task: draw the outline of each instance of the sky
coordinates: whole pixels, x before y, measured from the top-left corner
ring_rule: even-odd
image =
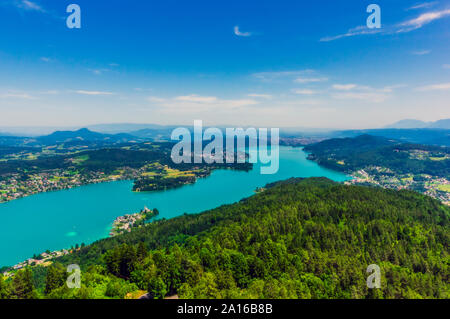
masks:
[[[80,126],[104,123],[154,123],[192,126],[195,119],[202,120],[207,125],[274,127],[297,127],[351,129],[381,127],[402,119],[416,119],[431,121],[450,117],[450,3],[446,1],[360,0],[298,1],[286,0],[259,1],[237,0],[216,1],[206,0],[187,1],[179,0],[149,1],[135,0],[0,0],[0,126]],[[378,4],[381,10],[381,29],[368,29],[366,21],[370,14],[365,11],[370,3]],[[67,5],[77,3],[81,9],[81,29],[67,28]]]

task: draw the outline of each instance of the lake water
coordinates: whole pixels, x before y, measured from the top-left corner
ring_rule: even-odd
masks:
[[[132,193],[133,181],[121,181],[89,185],[67,190],[39,194],[6,203],[0,205],[0,266],[12,265],[43,252],[47,249],[52,251],[70,247],[76,244],[89,243],[108,236],[112,223],[116,217],[126,214],[138,212],[145,206],[151,209],[156,207],[160,212],[159,218],[170,218],[187,213],[196,213],[225,204],[230,204],[252,195],[257,187],[261,187],[268,183],[292,177],[301,177],[324,176],[336,181],[343,181],[350,178],[346,175],[325,169],[306,159],[306,154],[301,148],[280,147],[280,164],[278,173],[273,175],[261,175],[258,163],[250,173],[230,170],[216,170],[209,177],[200,179],[194,184],[171,190],[146,193]]]

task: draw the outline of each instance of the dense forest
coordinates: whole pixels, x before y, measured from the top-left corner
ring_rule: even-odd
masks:
[[[147,292],[150,298],[162,298],[176,294],[181,298],[450,298],[449,271],[449,225],[450,209],[432,198],[410,191],[397,191],[360,186],[347,186],[322,178],[294,179],[269,185],[266,190],[232,205],[227,205],[199,214],[182,216],[168,220],[159,220],[124,235],[98,241],[58,260],[47,268],[41,267],[20,271],[11,279],[0,279],[0,298],[134,298]],[[66,265],[78,263],[82,270],[82,289],[70,289],[65,285]],[[381,266],[381,289],[367,289],[367,266],[371,264]]]
[[[75,169],[82,172],[102,171],[107,174],[124,167],[139,168],[149,163],[157,162],[175,169],[182,170],[189,170],[195,168],[203,168],[209,170],[220,168],[229,168],[249,171],[254,166],[250,163],[231,163],[215,164],[211,165],[203,163],[200,164],[188,163],[175,164],[171,158],[171,151],[174,144],[167,142],[155,143],[125,144],[120,147],[112,147],[93,150],[80,151],[74,154],[69,154],[49,156],[40,156],[36,159],[30,160],[16,160],[0,161],[0,175],[25,172],[30,173],[39,173],[47,170],[56,169]],[[0,147],[0,156],[25,150],[42,150],[37,148],[9,147]],[[85,158],[85,160],[73,164],[73,158]]]
[[[305,151],[310,152],[309,159],[313,160],[326,167],[348,173],[353,172],[371,165],[388,168],[397,173],[402,174],[425,174],[450,178],[450,159],[440,160],[432,160],[428,157],[423,159],[411,157],[411,152],[428,152],[430,157],[434,156],[450,155],[450,148],[444,147],[425,145],[401,143],[381,137],[377,137],[368,135],[362,135],[354,138],[330,139],[314,144],[305,147]]]

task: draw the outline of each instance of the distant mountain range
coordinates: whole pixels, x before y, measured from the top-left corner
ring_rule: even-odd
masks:
[[[90,131],[87,127],[79,130],[73,131],[57,131],[49,135],[38,137],[36,139],[37,141],[47,145],[63,143],[78,142],[84,141],[97,142],[109,142],[114,143],[127,142],[136,138],[135,136],[124,133],[116,134],[104,134],[96,132]]]
[[[170,141],[171,133],[176,126],[148,124],[128,124],[105,124],[88,126],[87,128],[75,129],[54,130],[48,133],[36,135],[32,134],[28,135],[18,134],[19,127],[11,131],[0,128],[0,146],[40,147],[65,143],[65,147],[76,146],[86,146],[92,148],[122,143],[152,141]],[[294,129],[280,129],[280,138],[313,138],[318,139],[355,137],[365,134],[387,138],[401,142],[445,146],[450,146],[450,119],[444,119],[433,122],[428,122],[408,119],[394,123],[387,128],[379,129],[346,130],[298,131]],[[33,128],[34,134],[38,128]],[[190,131],[193,129],[187,126]]]
[[[0,136],[0,146],[28,146],[37,147],[56,145],[64,143],[66,147],[71,146],[78,146],[99,147],[117,144],[133,142],[143,142],[145,139],[137,137],[133,135],[125,133],[113,134],[105,134],[92,131],[86,128],[85,128],[73,131],[56,131],[50,134],[37,137],[28,137],[12,136],[8,135],[4,136]]]
[[[338,138],[355,137],[364,134],[386,138],[405,143],[411,143],[442,146],[450,146],[450,130],[446,129],[434,129],[430,128],[414,129],[379,129],[357,130],[350,130],[333,132],[330,137]]]
[[[426,122],[418,120],[412,119],[406,119],[399,121],[385,127],[385,128],[402,129],[428,128],[441,129],[450,129],[450,119],[443,119],[433,122]]]
[[[129,133],[146,130],[153,131],[158,131],[172,129],[179,126],[171,125],[145,124],[122,123],[115,124],[99,124],[86,126],[89,130],[102,133],[109,134],[125,133]]]

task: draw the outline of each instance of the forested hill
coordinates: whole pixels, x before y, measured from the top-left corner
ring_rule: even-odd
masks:
[[[377,166],[386,168],[398,174],[428,174],[434,176],[450,178],[450,147],[443,147],[426,145],[403,143],[398,142],[381,137],[366,135],[362,135],[354,138],[330,139],[314,144],[306,146],[305,150],[311,153],[309,159],[314,160],[320,164],[329,168],[350,173],[371,166]]]
[[[26,271],[19,272],[4,290],[17,297],[78,298],[120,298],[138,295],[148,291],[155,298],[177,294],[182,298],[426,298],[450,298],[448,261],[449,225],[450,209],[431,198],[409,191],[397,191],[359,186],[349,186],[338,184],[324,178],[294,179],[273,185],[264,191],[233,205],[228,205],[197,215],[185,215],[173,219],[156,222],[127,234],[97,242],[59,260],[65,266],[77,262],[83,269],[82,288],[69,290],[64,284],[66,276],[65,268],[57,263],[45,269],[34,268],[35,280],[40,291],[31,290],[24,296],[23,287],[32,281]],[[371,263],[381,266],[382,289],[368,290],[366,269]],[[43,278],[47,272],[46,284]]]

